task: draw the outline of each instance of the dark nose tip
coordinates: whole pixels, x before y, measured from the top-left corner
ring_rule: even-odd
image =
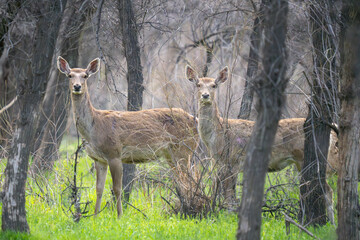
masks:
[[[74,86],[74,90],[76,91],[80,91],[81,89],[81,85],[77,84],[75,85]]]
[[[206,94],[202,94],[202,98],[207,99],[209,98],[209,94],[207,92]]]

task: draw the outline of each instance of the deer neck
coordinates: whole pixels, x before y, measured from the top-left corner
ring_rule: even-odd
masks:
[[[73,107],[75,122],[77,128],[79,132],[82,137],[89,141],[94,121],[94,110],[95,110],[91,103],[90,98],[90,97],[87,90],[81,95],[76,95],[72,93],[71,94],[72,103]]]
[[[217,105],[214,102],[210,104],[204,104],[200,103],[199,106],[199,132],[202,139],[205,144],[209,147],[210,147],[215,144],[217,137],[218,132],[221,131],[221,123],[222,119],[221,119]]]

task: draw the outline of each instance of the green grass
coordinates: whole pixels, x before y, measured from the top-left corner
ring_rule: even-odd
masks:
[[[5,239],[89,239],[189,239],[235,239],[238,218],[236,214],[223,211],[218,214],[201,219],[196,218],[190,219],[184,219],[179,216],[170,213],[170,208],[160,196],[169,196],[170,192],[159,185],[151,184],[144,186],[144,182],[137,184],[131,196],[131,204],[138,208],[142,213],[129,206],[124,211],[124,215],[118,220],[113,206],[107,207],[96,217],[83,218],[75,224],[70,214],[64,212],[61,207],[66,208],[66,201],[61,202],[61,194],[68,184],[68,178],[72,179],[72,166],[73,160],[72,156],[77,146],[70,141],[64,141],[61,147],[62,160],[55,164],[54,171],[35,182],[29,178],[26,190],[27,194],[26,206],[28,223],[30,227],[30,234],[21,234],[9,232],[0,232],[0,240]],[[299,240],[312,238],[305,233],[300,231],[296,226],[291,225],[289,235],[286,234],[285,222],[283,217],[273,217],[266,215],[263,219],[261,239],[294,239]],[[79,177],[84,187],[81,201],[93,201],[89,207],[90,215],[93,211],[96,197],[95,190],[95,173],[91,171],[93,162],[84,153],[79,160]],[[290,181],[294,175],[290,169],[279,174],[270,174],[267,180],[267,187]],[[335,227],[329,224],[323,227],[315,229],[311,228],[309,230],[321,239],[336,239]],[[102,206],[111,201],[111,178],[109,173],[107,179]],[[151,169],[150,174],[158,174],[161,169],[158,165],[145,164],[139,167],[145,171]],[[286,190],[289,198],[298,198],[298,190],[290,188]],[[1,161],[1,169],[5,166],[5,161]],[[143,213],[148,217],[143,217]]]

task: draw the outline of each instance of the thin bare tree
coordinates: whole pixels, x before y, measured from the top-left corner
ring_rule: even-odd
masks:
[[[119,0],[118,2],[120,22],[121,27],[122,39],[127,65],[127,70],[128,96],[127,111],[136,111],[141,110],[143,101],[143,90],[144,92],[143,80],[142,67],[140,59],[140,50],[138,40],[138,31],[135,18],[131,0]],[[134,164],[123,164],[123,175],[124,197],[125,201],[129,201],[131,191],[135,174],[136,168]]]
[[[34,159],[31,170],[32,173],[41,172],[45,170],[51,170],[53,166],[54,161],[58,159],[58,151],[67,123],[70,107],[70,98],[68,86],[68,82],[65,75],[61,74],[55,67],[50,76],[46,94],[41,108],[42,112],[36,131],[36,140],[34,148]],[[67,59],[71,66],[78,66],[80,38],[86,25],[86,21],[92,13],[91,10],[92,5],[88,2],[84,2],[80,0],[70,0],[65,11],[61,28],[57,45],[61,56]]]
[[[301,174],[300,199],[302,214],[300,214],[302,223],[315,225],[323,225],[327,223],[326,210],[326,201],[332,202],[332,199],[326,199],[325,191],[332,191],[325,188],[326,184],[326,168],[332,120],[337,108],[337,77],[335,63],[337,49],[334,29],[334,23],[329,20],[333,19],[331,14],[333,1],[325,0],[319,0],[317,1],[312,1],[309,7],[309,22],[310,26],[313,56],[313,69],[311,87],[311,99],[307,119],[304,125],[305,133],[304,156],[304,162]],[[328,208],[328,213],[330,217],[330,222],[334,222],[333,210]]]
[[[244,165],[243,184],[243,191],[239,213],[239,223],[237,233],[237,239],[260,239],[261,219],[262,204],[264,192],[265,176],[267,171],[270,158],[270,154],[281,115],[281,111],[285,101],[284,92],[288,81],[285,75],[287,70],[286,59],[287,58],[285,41],[287,29],[287,24],[288,2],[285,0],[263,0],[262,2],[264,9],[264,34],[265,42],[262,50],[263,52],[262,61],[263,69],[260,77],[256,80],[254,88],[259,97],[258,110],[258,114],[251,138],[247,149],[246,158]]]
[[[255,6],[256,15],[254,20],[253,27],[250,37],[250,47],[248,59],[248,63],[245,82],[244,91],[241,102],[240,109],[238,116],[239,119],[249,119],[251,112],[252,105],[254,92],[253,89],[253,82],[258,70],[259,61],[260,55],[259,51],[261,38],[261,28],[262,24],[261,23],[263,19],[263,13],[260,8],[257,12]]]

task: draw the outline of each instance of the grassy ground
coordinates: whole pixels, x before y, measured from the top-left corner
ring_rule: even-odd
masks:
[[[167,194],[166,190],[158,185],[148,185],[137,184],[131,196],[131,204],[142,212],[128,205],[121,219],[117,219],[115,210],[111,205],[107,207],[96,218],[92,217],[82,218],[78,223],[74,222],[68,210],[69,202],[65,200],[69,190],[66,188],[71,180],[73,159],[72,155],[75,151],[77,145],[65,141],[61,148],[63,160],[56,163],[53,173],[46,175],[36,181],[29,179],[27,189],[27,201],[26,205],[28,222],[30,227],[31,235],[0,232],[0,239],[126,239],[235,239],[237,224],[237,214],[224,211],[216,215],[201,219],[184,219],[179,216],[170,213],[170,208],[161,197]],[[291,224],[289,236],[286,232],[285,219],[267,214],[263,219],[261,239],[313,239],[309,236]],[[82,193],[82,202],[92,201],[88,208],[91,214],[94,208],[95,197],[95,174],[92,170],[92,162],[84,153],[80,158],[78,179],[81,179],[83,188]],[[308,229],[321,239],[336,239],[335,227],[330,224],[320,228]],[[289,170],[280,174],[268,175],[267,186],[274,186],[283,182],[287,182],[293,174]],[[102,206],[111,201],[111,179],[108,175]],[[152,172],[160,171],[156,165],[147,164],[141,167],[145,173],[150,168]],[[298,192],[295,188],[286,193],[286,198],[298,198]],[[1,168],[4,169],[5,161],[1,161]]]

